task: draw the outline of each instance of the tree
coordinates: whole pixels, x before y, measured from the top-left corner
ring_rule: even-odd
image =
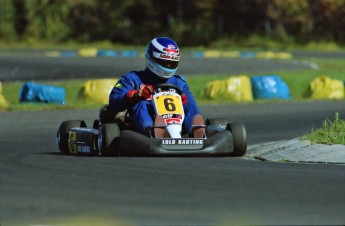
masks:
[[[12,0],[2,0],[0,10],[0,38],[4,40],[15,40],[17,36],[16,37],[16,32],[14,27],[15,13],[15,9],[12,3]]]

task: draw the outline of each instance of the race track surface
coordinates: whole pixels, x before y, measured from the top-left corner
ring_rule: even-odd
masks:
[[[58,79],[77,78],[100,78],[119,77],[124,74],[129,72],[129,70],[142,70],[145,66],[145,58],[104,58],[100,57],[92,58],[52,58],[37,56],[0,56],[0,81],[27,80],[35,79],[38,80]],[[267,73],[273,73],[278,70],[287,69],[309,69],[310,65],[301,62],[282,60],[248,59],[242,59],[238,58],[232,59],[225,58],[213,59],[208,59],[206,64],[205,59],[195,58],[184,58],[181,62],[177,73],[187,76],[192,76],[196,74],[214,74],[231,75],[247,73],[249,75]]]
[[[77,157],[60,155],[55,143],[56,129],[63,120],[74,119],[84,119],[90,127],[98,114],[97,110],[56,110],[35,112],[0,112],[0,225],[84,225],[88,223],[96,225],[213,225],[254,224],[258,225],[277,224],[319,224],[345,224],[345,178],[344,165],[281,163],[265,162],[241,158],[223,157],[210,158],[206,157],[170,158],[152,157]],[[242,104],[207,106],[200,106],[205,117],[223,117],[231,121],[241,121],[247,126],[249,145],[265,142],[289,139],[300,136],[314,128],[319,128],[324,118],[334,118],[334,112],[344,112],[344,101],[320,101],[300,103],[293,102]]]
[[[1,225],[20,224],[28,225],[37,224],[51,224],[72,221],[76,218],[82,221],[104,218],[112,222],[121,222],[125,224],[146,225],[187,224],[208,225],[237,224],[339,224],[344,222],[345,198],[343,194],[345,184],[344,165],[270,163],[239,158],[215,158],[193,157],[189,158],[97,157],[82,157],[64,156],[59,153],[54,141],[56,129],[62,120],[71,119],[85,119],[89,126],[98,112],[93,110],[77,111],[67,111],[17,112],[9,112],[1,113],[1,136],[0,140],[1,160],[0,164],[1,186],[0,218]],[[224,117],[230,120],[244,122],[247,126],[250,144],[266,141],[286,139],[301,135],[313,127],[319,127],[323,117],[333,117],[333,112],[342,110],[338,103],[321,102],[303,104],[299,103],[261,104],[249,105],[217,106],[211,109],[202,106],[203,113],[209,117]]]

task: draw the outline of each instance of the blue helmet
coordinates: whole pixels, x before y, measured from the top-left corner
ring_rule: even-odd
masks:
[[[180,57],[179,53],[179,49],[175,41],[169,38],[165,37],[159,37],[153,39],[148,45],[146,49],[145,56],[147,60],[146,65],[153,73],[162,78],[167,79],[173,76],[177,70],[179,63]]]

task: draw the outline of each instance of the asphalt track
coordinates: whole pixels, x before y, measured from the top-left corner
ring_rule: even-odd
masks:
[[[58,111],[24,112],[0,112],[0,225],[115,225],[213,225],[254,224],[258,225],[277,224],[305,224],[345,224],[345,177],[343,165],[282,163],[264,162],[239,158],[216,158],[194,157],[185,158],[101,157],[77,157],[60,155],[55,144],[56,129],[63,119],[85,119],[90,126],[97,114],[97,110],[62,110]],[[321,101],[317,102],[286,102],[262,104],[240,104],[213,106],[200,106],[205,117],[223,117],[233,121],[240,121],[246,123],[249,145],[264,142],[289,139],[300,136],[314,128],[320,127],[323,119],[334,117],[334,112],[344,112],[344,101]],[[210,66],[208,61],[202,61],[202,65]],[[251,66],[251,59],[243,63]],[[82,71],[80,64],[73,64]],[[121,67],[114,62],[114,68]],[[277,61],[270,63],[276,67]],[[239,66],[226,65],[234,68]]]
[[[83,58],[76,57],[68,58],[53,58],[38,56],[2,56],[0,50],[0,81],[30,80],[34,79],[39,80],[79,78],[99,78],[118,77],[126,73],[130,70],[141,70],[145,66],[145,62],[144,58],[107,58],[109,57]],[[234,58],[230,60],[225,58],[215,59],[208,59],[206,64],[205,59],[188,57],[181,61],[179,68],[179,74],[187,76],[192,76],[196,74],[215,74],[230,75],[247,73],[251,75],[255,74],[272,73],[278,70],[285,69],[310,69],[309,63],[281,60],[249,59]]]

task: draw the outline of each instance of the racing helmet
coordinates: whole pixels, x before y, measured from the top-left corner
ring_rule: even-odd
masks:
[[[151,71],[155,74],[161,78],[166,79],[170,78],[176,73],[179,63],[180,57],[179,53],[179,49],[176,42],[169,38],[165,37],[157,37],[152,40],[148,45],[146,49],[145,55],[146,59],[146,65],[149,69]]]

